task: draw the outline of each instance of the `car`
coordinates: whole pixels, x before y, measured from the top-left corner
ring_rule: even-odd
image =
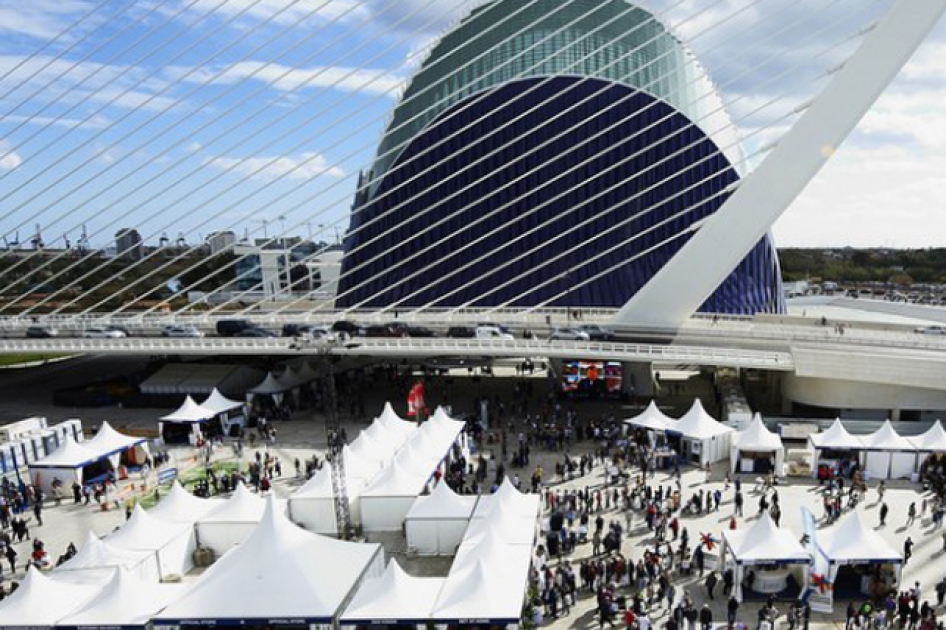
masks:
[[[450,338],[476,338],[476,331],[474,328],[463,326],[457,326],[455,327],[450,327],[447,331],[446,336]]]
[[[26,331],[26,338],[48,338],[57,337],[59,334],[58,330],[45,326],[29,326]]]
[[[176,338],[199,338],[204,336],[204,333],[193,326],[181,325],[168,325],[162,329],[161,334],[163,337]]]
[[[351,337],[364,335],[364,328],[356,323],[345,320],[339,320],[332,323],[331,330],[336,333],[344,333]]]
[[[244,329],[232,336],[243,338],[268,338],[277,337],[276,333],[259,327],[252,326]]]
[[[596,324],[587,324],[579,327],[578,329],[588,333],[590,340],[597,341],[610,341],[616,338],[614,331],[600,326]]]
[[[515,337],[514,331],[506,325],[489,322],[480,322],[476,325],[483,327],[492,327],[497,328],[500,332],[513,338]]]
[[[283,337],[294,337],[306,334],[317,326],[313,324],[297,323],[287,323],[283,325],[281,333]]]
[[[249,329],[256,328],[255,324],[249,320],[239,319],[222,319],[216,322],[216,330],[218,335],[225,337],[230,337],[237,336],[245,330]]]
[[[127,337],[127,334],[120,330],[114,329],[104,326],[95,326],[83,330],[81,335],[83,338],[96,339],[117,339]]]
[[[589,333],[581,329],[569,328],[555,328],[550,335],[549,340],[577,341],[589,341],[590,337]]]
[[[126,327],[122,325],[114,324],[109,324],[104,327],[108,330],[121,332],[126,337],[132,336],[130,330]]]
[[[915,330],[918,333],[929,335],[946,335],[946,326],[932,325],[933,326],[920,327]]]
[[[408,336],[406,326],[399,324],[395,325],[389,324],[383,324],[379,325],[373,325],[367,326],[364,330],[364,336],[369,337],[404,337]]]
[[[478,339],[488,339],[513,340],[514,338],[511,332],[506,332],[500,327],[496,325],[487,324],[483,325],[478,325],[475,331],[475,337]]]
[[[436,333],[432,330],[428,328],[420,326],[408,326],[407,329],[408,336],[413,337],[422,338],[426,338],[437,337]]]

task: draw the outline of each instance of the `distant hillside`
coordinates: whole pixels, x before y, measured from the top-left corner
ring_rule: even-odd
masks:
[[[779,250],[783,277],[787,282],[809,278],[815,280],[828,280],[849,283],[876,281],[906,286],[917,283],[946,284],[946,248],[909,250],[885,249],[857,249],[853,248],[817,249],[784,248]]]

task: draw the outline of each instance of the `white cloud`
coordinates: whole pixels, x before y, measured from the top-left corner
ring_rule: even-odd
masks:
[[[301,89],[330,88],[348,92],[358,92],[372,94],[396,94],[404,79],[386,70],[338,67],[325,67],[293,68],[279,64],[254,61],[243,61],[217,68],[205,67],[195,69],[182,67],[166,68],[166,76],[171,80],[179,80],[190,83],[230,85],[249,80],[268,83],[275,89],[287,92]]]
[[[52,39],[65,30],[85,13],[92,9],[94,5],[76,0],[0,0],[0,33],[26,36],[39,39]]]
[[[184,0],[193,11],[203,14],[213,12],[227,19],[240,15],[240,19],[251,19],[258,22],[269,20],[273,25],[290,25],[311,20],[326,21],[364,18],[368,16],[368,8],[358,0],[282,0],[228,0],[222,4],[217,0]]]
[[[5,141],[0,140],[0,171],[8,171],[18,168],[23,162],[22,156],[16,152],[15,148]]]
[[[345,173],[340,167],[330,164],[323,156],[316,153],[309,152],[294,156],[260,156],[245,158],[236,158],[223,156],[205,159],[206,165],[248,177],[270,180],[282,178],[297,179],[310,179],[325,175],[336,178],[344,177]]]
[[[47,126],[60,127],[69,129],[81,127],[88,129],[101,129],[108,126],[109,120],[103,116],[99,115],[92,116],[88,119],[81,119],[65,117],[58,118],[46,116],[36,116],[8,115],[0,117],[0,124],[28,124],[46,127]]]

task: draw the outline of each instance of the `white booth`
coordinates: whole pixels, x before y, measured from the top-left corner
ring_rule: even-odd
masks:
[[[121,568],[141,580],[153,582],[159,581],[161,576],[156,555],[151,551],[121,549],[98,538],[91,530],[82,545],[71,559],[56,567],[53,571],[55,575],[64,577],[73,576],[84,579],[106,581],[116,569]]]
[[[364,580],[341,616],[340,626],[411,625],[426,628],[432,611],[445,579],[433,577],[416,577],[406,574],[396,561],[392,558],[382,576]]]
[[[255,529],[263,515],[267,500],[250,491],[243,483],[238,483],[236,488],[229,498],[196,522],[196,533],[198,545],[211,549],[218,558],[234,547],[242,543]],[[281,510],[285,508],[285,501],[276,501]]]
[[[937,420],[925,433],[911,438],[908,438],[915,448],[917,452],[917,462],[916,467],[917,471],[922,471],[924,464],[931,455],[941,455],[946,454],[946,432],[943,428],[940,420]]]
[[[171,576],[180,576],[185,574],[194,566],[193,553],[196,548],[194,530],[190,525],[163,521],[147,513],[138,503],[134,509],[131,517],[116,530],[108,535],[104,540],[109,544],[120,549],[136,551],[151,551],[156,557],[161,579]]]
[[[182,595],[186,587],[181,584],[166,584],[150,581],[143,581],[127,570],[118,568],[100,593],[59,621],[55,627],[64,629],[97,628],[144,628],[150,626],[151,618],[173,600]]]
[[[831,426],[822,433],[812,434],[808,438],[812,453],[812,472],[815,477],[821,479],[829,478],[831,471],[838,469],[846,462],[852,463],[857,461],[860,453],[864,447],[861,439],[849,433],[839,419],[835,419]]]
[[[899,435],[893,428],[889,420],[885,420],[881,428],[873,433],[860,437],[864,448],[861,457],[861,464],[871,477],[877,479],[888,479],[909,478],[915,470],[916,460],[916,448],[909,440]]]
[[[732,437],[732,442],[730,460],[730,473],[773,473],[779,476],[783,474],[785,450],[779,435],[772,432],[764,425],[761,415],[757,413],[745,429],[736,433]]]
[[[743,601],[743,586],[747,576],[751,575],[751,586],[754,592],[769,594],[778,593],[787,589],[790,576],[794,578],[799,588],[799,594],[804,592],[808,579],[808,569],[812,562],[812,558],[795,536],[789,530],[778,528],[767,513],[763,514],[749,529],[724,530],[721,552],[722,566],[732,568],[734,576],[734,595],[739,602]]]
[[[52,628],[59,621],[100,594],[103,587],[103,583],[93,584],[72,583],[68,580],[48,577],[35,567],[30,567],[16,591],[0,602],[0,628],[16,628],[20,627],[39,628]]]
[[[408,548],[421,555],[453,555],[461,541],[468,526],[478,500],[476,495],[458,495],[442,480],[429,495],[418,497],[405,517],[405,525]]]
[[[730,456],[731,438],[734,431],[731,427],[722,424],[707,413],[697,397],[691,407],[667,432],[668,439],[678,454],[691,463],[702,466],[723,460]]]

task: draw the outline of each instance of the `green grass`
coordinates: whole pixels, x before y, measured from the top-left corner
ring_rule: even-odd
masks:
[[[67,354],[11,354],[9,355],[0,355],[0,366],[11,366],[61,358],[71,356]]]
[[[204,466],[198,465],[186,471],[179,476],[178,480],[188,491],[192,491],[195,483],[206,479],[206,470]],[[218,475],[224,472],[228,474],[239,470],[239,463],[234,461],[226,461],[222,462],[218,461],[213,463],[213,469]],[[149,509],[159,502],[155,497],[155,493],[154,489],[138,499],[143,508]],[[161,497],[166,496],[170,490],[171,484],[169,483],[158,486]]]

